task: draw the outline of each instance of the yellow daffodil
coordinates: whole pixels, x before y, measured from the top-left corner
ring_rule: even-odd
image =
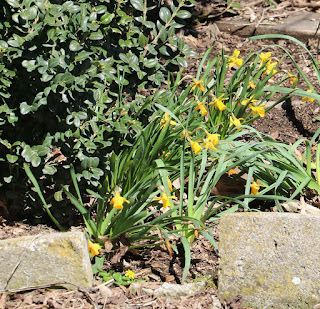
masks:
[[[303,97],[302,99],[302,103],[304,103],[308,101],[312,102],[311,103],[316,99],[308,97]],[[310,87],[307,91],[307,92],[312,93],[313,91]]]
[[[256,103],[259,101],[255,99],[254,98],[253,100],[254,96],[253,94],[252,96],[249,97],[251,98],[243,99],[245,100],[241,101],[241,105],[245,105],[245,106],[249,103]]]
[[[235,168],[228,170],[228,175],[230,176],[234,174],[238,174],[240,172],[237,171],[238,167],[235,167]]]
[[[218,148],[214,147],[218,144],[219,141],[219,138],[220,134],[211,134],[207,132],[206,131],[207,136],[204,141],[204,146],[208,149],[216,150]]]
[[[161,200],[163,204],[163,208],[166,209],[167,207],[171,207],[170,200],[171,199],[177,199],[177,197],[175,196],[170,196],[168,197],[165,192],[163,192],[161,197],[154,198],[153,201],[156,201]]]
[[[297,80],[297,76],[288,72],[289,81],[292,86]]]
[[[251,190],[251,193],[249,194],[254,195],[258,194],[259,190],[259,188],[262,186],[258,184],[254,181],[253,182],[250,186]]]
[[[251,89],[249,88],[254,89],[256,88],[254,83],[252,82],[254,81],[249,81],[247,88],[247,89]]]
[[[205,102],[203,102],[197,101],[198,106],[194,109],[196,110],[200,110],[201,115],[204,116],[207,114],[207,111],[205,107]]]
[[[88,241],[88,249],[92,256],[93,257],[97,255],[99,255],[99,250],[101,250],[102,249],[99,243],[92,243],[89,239]]]
[[[234,67],[236,68],[242,65],[243,61],[242,59],[238,58],[240,54],[240,51],[236,49],[235,49],[232,56],[229,56],[228,60],[228,64],[229,68],[234,68]]]
[[[169,178],[168,176],[167,178],[167,182],[169,189],[170,192],[172,192],[172,183],[170,179]]]
[[[222,95],[218,98],[217,98],[212,102],[208,104],[211,105],[216,105],[219,110],[222,111],[226,109],[227,108],[225,104],[224,105],[223,100],[227,100],[229,98],[223,98],[223,95]]]
[[[169,124],[170,125],[174,125],[178,124],[174,121],[169,119],[171,118],[170,117],[168,113],[165,113],[164,118],[161,119],[161,124],[163,125],[159,128],[161,129],[165,127],[168,122]]]
[[[116,191],[115,196],[111,199],[110,204],[113,205],[113,208],[118,209],[123,209],[123,204],[124,202],[131,203],[128,200],[121,196],[120,195],[119,191]]]
[[[272,75],[274,75],[277,71],[273,69],[276,67],[278,63],[276,62],[271,63],[271,59],[269,60],[268,61],[264,70],[264,73],[268,75],[272,72]]]
[[[261,58],[260,67],[264,64],[264,63],[268,61],[271,56],[271,52],[266,52],[268,53],[260,53],[259,56],[260,60]]]
[[[241,124],[240,120],[243,120],[243,118],[239,118],[239,119],[233,116],[230,116],[230,126],[234,125],[234,126],[238,128],[236,129],[240,129]]]
[[[259,114],[260,117],[264,117],[265,116],[265,112],[264,105],[257,106],[255,105],[250,104],[249,107],[251,108],[253,116],[254,115]]]
[[[190,143],[191,143],[191,147],[195,154],[196,156],[202,149],[202,148],[198,142],[195,142],[191,140]]]
[[[217,150],[217,149],[213,143],[209,141],[207,141],[206,143],[205,141],[204,147],[205,145],[206,149]]]
[[[188,137],[190,133],[191,135],[192,132],[191,131],[187,131],[187,134],[185,130],[183,130],[181,134],[183,137]]]
[[[128,269],[125,273],[125,277],[129,277],[127,278],[134,280],[135,278],[135,272],[131,271],[133,270]]]
[[[191,91],[192,92],[196,89],[194,88],[198,88],[203,92],[205,91],[205,87],[202,85],[203,81],[202,79],[198,80],[197,81],[194,77],[193,80]]]
[[[214,144],[215,146],[219,141],[220,134],[211,134],[207,132],[206,131],[207,138],[206,136],[205,142],[210,142]]]

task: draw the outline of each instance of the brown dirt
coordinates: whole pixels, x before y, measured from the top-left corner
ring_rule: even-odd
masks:
[[[94,288],[84,291],[80,290],[70,291],[45,288],[40,288],[25,292],[0,295],[0,308],[164,308],[211,308],[214,295],[220,298],[216,291],[218,263],[218,254],[206,240],[200,237],[192,246],[192,260],[190,274],[187,281],[191,282],[194,279],[205,279],[208,283],[206,290],[191,297],[170,298],[166,297],[156,298],[141,292],[131,293],[127,288],[112,286],[108,288],[101,286],[101,279],[96,279]],[[259,119],[254,123],[254,127],[262,132],[270,134],[276,139],[283,142],[292,143],[301,138],[310,138],[319,127],[319,123],[314,118],[320,115],[318,102],[302,104],[294,102],[294,104],[285,104],[268,112],[264,118]],[[129,268],[136,272],[137,279],[143,279],[155,284],[167,281],[176,283],[180,283],[182,270],[184,265],[183,254],[173,253],[171,257],[166,247],[155,247],[157,248],[129,251],[116,263],[105,262],[104,270],[113,270],[122,272]],[[218,54],[223,48],[226,53],[230,53],[236,48],[240,50],[243,57],[252,50],[257,51],[273,42],[270,41],[253,41],[233,35],[217,32],[209,18],[215,19],[220,14],[219,18],[229,18],[224,11],[225,1],[204,1],[198,5],[196,10],[200,13],[211,11],[208,18],[198,19],[202,23],[201,27],[190,28],[184,36],[188,44],[201,54],[206,51],[208,47],[213,46],[213,55]],[[243,4],[243,10],[238,11],[240,18],[246,19],[255,15],[258,20],[271,17],[274,22],[278,22],[296,10],[302,10],[291,6],[291,1],[282,1],[282,8],[277,10],[271,8],[267,9],[264,1],[254,1],[256,5],[251,5],[244,1],[237,1]],[[3,218],[0,227],[0,239],[2,239],[53,231],[53,229],[43,225],[31,226],[25,223],[8,224]],[[291,42],[279,40],[276,43],[287,48],[318,90],[319,84],[304,50]],[[241,297],[228,301],[220,299],[224,308],[243,308]],[[287,56],[281,64],[282,68],[291,72],[296,72]],[[307,42],[312,53],[316,57],[316,39]],[[269,49],[279,60],[282,55],[278,47],[273,47]],[[190,63],[189,72],[194,73],[197,69],[200,60]],[[218,241],[218,230],[214,227],[214,235]],[[302,83],[301,87],[306,89],[306,85]]]

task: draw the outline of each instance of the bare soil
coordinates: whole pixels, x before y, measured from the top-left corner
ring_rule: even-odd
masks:
[[[39,288],[17,293],[8,293],[0,294],[0,308],[171,308],[212,308],[213,298],[219,298],[223,308],[243,308],[241,296],[231,300],[220,299],[216,287],[218,283],[218,254],[208,241],[200,237],[192,245],[192,261],[190,275],[186,281],[190,282],[201,279],[207,282],[207,289],[191,297],[179,297],[175,298],[150,296],[140,291],[133,293],[128,289],[113,285],[109,287],[101,286],[101,279],[97,278],[93,288],[85,291],[80,289],[73,291],[60,290],[47,288]],[[232,52],[235,48],[239,49],[243,58],[251,51],[257,51],[270,44],[278,44],[286,48],[310,79],[315,88],[319,91],[319,82],[312,70],[311,64],[305,51],[292,42],[282,40],[272,41],[252,41],[246,38],[224,33],[219,33],[214,25],[214,20],[225,18],[232,18],[226,11],[225,5],[226,1],[204,1],[197,4],[196,11],[198,15],[207,15],[198,19],[183,35],[188,44],[202,54],[210,47],[214,47],[212,52],[213,56],[218,54],[223,49],[227,54]],[[180,283],[182,271],[184,266],[183,254],[170,253],[165,246],[153,248],[127,251],[124,255],[117,252],[113,252],[113,259],[108,259],[104,266],[104,271],[113,270],[123,272],[128,269],[132,269],[136,274],[136,279],[144,279],[156,286],[164,282]],[[288,143],[293,143],[299,139],[312,137],[319,127],[319,122],[314,118],[320,116],[319,104],[317,102],[301,104],[298,98],[293,98],[293,103],[280,106],[269,111],[264,118],[258,119],[253,126],[261,132],[271,134],[275,139]],[[264,1],[239,1],[243,5],[243,9],[238,11],[239,17],[249,20],[255,16],[256,21],[263,19],[270,19],[274,22],[279,22],[297,10],[311,11],[312,8],[292,6],[292,1],[282,1],[280,8],[274,9],[267,6]],[[10,222],[2,218],[0,222],[0,239],[11,238],[26,235],[30,235],[55,231],[50,227],[43,225],[32,226],[24,222]],[[286,55],[281,64],[281,68],[295,74],[295,70],[290,59]],[[316,58],[317,38],[308,41],[307,45]],[[284,54],[277,46],[269,48],[275,58],[280,59]],[[199,65],[200,59],[189,64],[188,73],[194,73]],[[213,227],[214,234],[218,242],[218,227]],[[301,83],[301,87],[306,90],[307,86]]]

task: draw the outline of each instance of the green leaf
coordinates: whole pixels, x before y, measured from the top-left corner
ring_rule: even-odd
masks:
[[[33,167],[37,167],[39,166],[41,162],[41,158],[36,154],[34,154],[31,158],[31,163]]]
[[[137,10],[142,12],[144,11],[144,7],[143,2],[142,0],[130,0],[131,5]]]
[[[158,59],[156,58],[152,59],[146,59],[144,60],[144,64],[147,68],[151,68],[155,67],[158,63]]]
[[[71,51],[77,51],[83,48],[82,47],[77,41],[74,40],[70,42],[69,47]]]
[[[20,104],[20,110],[21,114],[25,115],[29,113],[32,109],[32,106],[29,105],[25,102],[24,102]]]
[[[81,163],[81,166],[83,169],[87,169],[94,168],[98,167],[99,163],[99,161],[100,161],[98,157],[89,157],[85,158]]]
[[[169,49],[165,44],[164,46],[163,46],[159,48],[159,52],[163,55],[168,56],[170,56]]]
[[[183,272],[182,281],[183,282],[184,282],[189,272],[191,261],[191,254],[190,245],[185,236],[182,236],[181,238],[181,242],[184,248],[185,254],[185,264]]]
[[[193,15],[188,11],[185,10],[181,10],[177,12],[176,16],[182,19],[186,19],[191,17]]]
[[[171,13],[169,9],[165,7],[161,7],[159,14],[160,19],[167,23],[171,17]]]
[[[141,47],[145,47],[147,44],[149,40],[148,37],[147,37],[142,33],[139,34],[139,38],[138,40],[139,44]]]
[[[19,8],[20,6],[20,5],[19,1],[15,0],[6,0],[7,3],[14,8]]]
[[[64,200],[63,195],[63,190],[58,190],[60,191],[56,191],[54,194],[54,199],[58,202],[60,202]]]
[[[113,13],[111,14],[107,12],[107,13],[102,16],[100,20],[101,23],[105,25],[110,24],[108,23],[112,23],[111,22],[115,16],[115,14]]]
[[[35,189],[39,196],[42,202],[44,207],[46,210],[48,214],[51,219],[61,231],[65,231],[65,230],[55,218],[52,214],[47,203],[46,202],[43,196],[42,192],[36,179],[31,171],[30,167],[25,163],[24,162],[23,166],[26,173],[29,178],[33,184],[35,188]]]
[[[96,256],[95,258],[95,262],[92,266],[92,271],[94,275],[101,271],[104,263],[105,257],[104,255],[101,257]]]
[[[33,6],[25,10],[20,13],[20,17],[25,20],[34,20],[36,17],[38,12],[37,11],[37,7]]]
[[[92,52],[82,51],[75,57],[75,61],[78,62],[82,61],[88,58],[90,58],[88,57],[94,53]]]
[[[3,178],[6,183],[10,183],[12,181],[13,177],[12,174],[11,176],[5,177]]]
[[[8,161],[12,164],[16,162],[18,160],[18,156],[16,155],[7,154],[6,157]]]
[[[51,80],[54,76],[55,75],[50,75],[46,73],[44,73],[41,78],[42,83],[43,82],[47,82]],[[50,88],[49,89],[50,91]]]
[[[188,66],[188,60],[187,62],[186,58],[182,57],[177,57],[176,59],[179,65],[185,68],[189,67]]]
[[[96,7],[95,6],[95,10],[97,14],[103,14],[107,11],[107,7],[104,5],[100,5]]]
[[[99,40],[103,39],[104,36],[103,35],[101,32],[94,32],[90,34],[89,39],[92,40]]]
[[[138,71],[137,74],[139,79],[141,80],[145,77],[147,73],[143,71]]]
[[[42,170],[43,173],[49,175],[54,175],[57,171],[57,170],[54,166],[50,165],[45,165],[43,169]]]

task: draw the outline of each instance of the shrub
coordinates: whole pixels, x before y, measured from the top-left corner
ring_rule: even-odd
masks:
[[[111,154],[131,145],[132,135],[141,131],[141,123],[147,122],[148,111],[142,106],[149,101],[141,92],[153,87],[159,87],[164,80],[166,71],[175,71],[181,66],[188,66],[184,55],[195,55],[184,42],[174,32],[185,24],[183,20],[190,17],[189,11],[185,9],[193,5],[193,0],[173,1],[170,7],[159,6],[156,0],[92,1],[6,0],[0,9],[0,186],[8,185],[14,186],[14,193],[19,185],[25,193],[26,176],[22,164],[27,161],[33,169],[37,179],[47,180],[47,185],[55,184],[53,190],[71,182],[70,177],[66,179],[71,163],[75,166],[78,181],[97,186]]]

